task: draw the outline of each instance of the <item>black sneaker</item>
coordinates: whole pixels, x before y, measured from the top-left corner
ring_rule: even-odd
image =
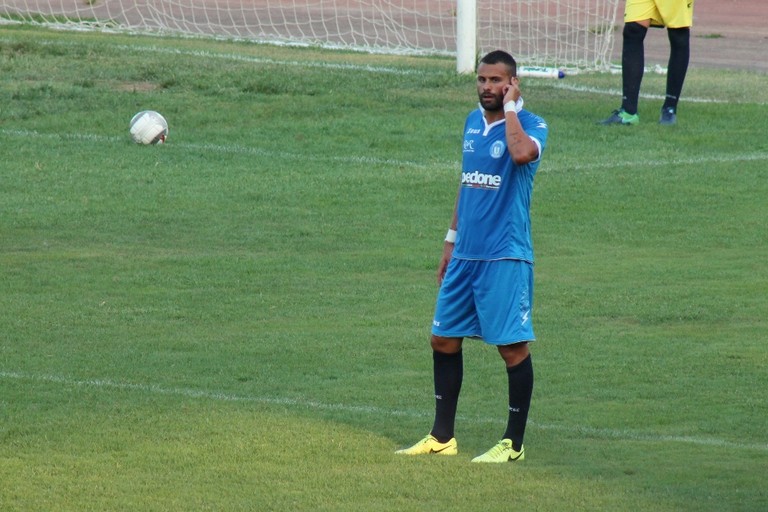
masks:
[[[676,110],[672,107],[666,107],[662,108],[660,117],[659,124],[671,126],[676,124]]]
[[[639,124],[640,120],[638,114],[629,114],[622,108],[613,111],[611,116],[599,122],[598,124],[605,125],[613,125],[615,124],[628,126],[631,125],[635,125]]]

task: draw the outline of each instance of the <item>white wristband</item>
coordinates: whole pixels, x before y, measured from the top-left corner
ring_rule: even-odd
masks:
[[[523,108],[524,103],[522,97],[519,97],[516,102],[510,102],[505,103],[503,108],[505,113],[512,112],[519,113]]]
[[[445,238],[445,242],[454,243],[456,239],[457,231],[452,229],[449,229],[447,233]]]

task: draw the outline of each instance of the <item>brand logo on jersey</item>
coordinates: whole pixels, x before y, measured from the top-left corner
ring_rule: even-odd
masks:
[[[466,187],[489,189],[495,190],[500,188],[502,180],[500,175],[486,174],[479,171],[475,171],[473,172],[466,172],[462,173],[461,184]]]
[[[521,322],[523,326],[530,321],[531,307],[530,302],[528,299],[528,290],[523,290],[521,298],[520,306],[521,316],[520,315]]]
[[[474,152],[474,140],[464,140],[463,147],[463,151],[466,152]]]
[[[503,141],[498,140],[493,143],[490,149],[490,156],[495,159],[501,158],[504,153],[506,146]]]
[[[469,128],[466,133],[469,134],[479,134],[481,133],[481,129]]]

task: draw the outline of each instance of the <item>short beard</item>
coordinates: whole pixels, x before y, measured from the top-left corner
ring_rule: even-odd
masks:
[[[494,96],[492,101],[491,99],[485,100],[482,95],[479,95],[479,99],[480,103],[485,111],[495,112],[503,109],[503,97],[498,96]]]

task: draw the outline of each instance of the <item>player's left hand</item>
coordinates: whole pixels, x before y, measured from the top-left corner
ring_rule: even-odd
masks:
[[[504,92],[504,97],[503,101],[505,104],[510,101],[514,104],[521,95],[521,92],[519,86],[519,79],[516,77],[512,77],[510,80],[510,84],[505,86],[503,90]]]

